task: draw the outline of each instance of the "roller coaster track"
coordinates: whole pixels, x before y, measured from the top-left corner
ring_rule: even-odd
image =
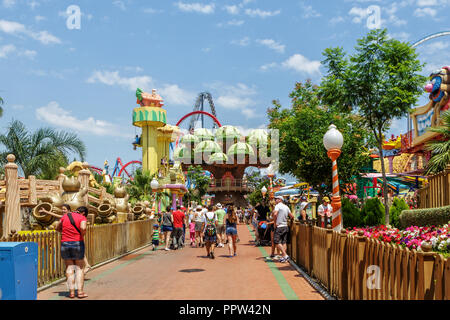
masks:
[[[415,48],[416,47],[425,42],[439,37],[446,36],[450,35],[450,31],[442,31],[444,32],[439,32],[432,34],[429,35],[412,44],[411,47]]]
[[[211,112],[212,115],[217,118],[215,107],[212,98],[211,94],[208,92],[204,92],[200,93],[196,101],[196,103],[194,107],[194,112],[199,111],[205,111],[204,109],[204,105],[205,99],[207,100],[210,106]],[[196,123],[201,116],[202,122],[202,126],[204,129],[204,115],[200,113],[192,117],[190,121],[189,127],[189,131],[193,129],[195,125],[195,121]],[[217,128],[217,124],[215,122],[214,124],[214,128]]]

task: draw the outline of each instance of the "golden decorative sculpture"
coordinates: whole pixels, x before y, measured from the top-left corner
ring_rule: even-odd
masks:
[[[127,222],[127,216],[130,211],[129,196],[126,191],[125,187],[118,186],[114,190],[114,198],[111,200],[105,200],[98,208],[98,215],[96,218],[96,223],[112,223],[117,220],[118,223]]]

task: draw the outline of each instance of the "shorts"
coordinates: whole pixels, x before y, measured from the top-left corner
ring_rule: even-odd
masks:
[[[173,227],[171,226],[164,226],[163,224],[162,229],[161,231],[164,232],[169,232],[173,231]]]
[[[195,222],[195,230],[196,232],[200,232],[202,231],[202,227],[203,223],[201,222]]]
[[[218,234],[222,234],[225,233],[226,229],[226,227],[223,223],[222,225],[218,225],[216,229]]]
[[[152,240],[152,244],[155,246],[159,246],[159,240]]]
[[[61,245],[61,256],[63,260],[83,260],[85,255],[85,245],[83,241],[69,241],[67,242],[62,242]]]
[[[282,226],[284,227],[278,227],[275,229],[274,236],[274,244],[286,244],[287,242],[288,235],[289,229],[287,226]]]
[[[237,229],[233,227],[227,227],[226,230],[226,234],[229,235],[237,235]]]

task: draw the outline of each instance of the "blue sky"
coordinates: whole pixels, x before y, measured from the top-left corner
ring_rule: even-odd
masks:
[[[138,86],[148,92],[155,88],[165,101],[169,123],[174,124],[185,114],[192,111],[198,93],[207,91],[212,94],[221,123],[239,126],[245,134],[249,128],[265,127],[267,123],[265,112],[275,98],[286,108],[290,103],[289,95],[297,81],[309,79],[318,84],[324,71],[320,64],[323,50],[328,47],[342,46],[347,52],[352,53],[357,40],[368,32],[369,7],[374,6],[380,9],[381,27],[386,27],[391,36],[412,43],[431,33],[450,30],[448,18],[450,0],[425,0],[371,1],[365,0],[275,1],[259,0],[211,1],[189,0],[176,1],[102,0],[91,1],[73,0],[0,0],[0,94],[5,100],[4,115],[0,120],[2,131],[12,119],[19,119],[31,130],[45,126],[75,131],[86,144],[88,151],[87,162],[100,167],[106,159],[112,164],[118,156],[124,161],[141,160],[141,149],[133,151],[131,141],[138,130],[131,125],[131,113],[136,104],[135,91]],[[427,76],[434,70],[450,63],[450,37],[442,37],[428,42],[418,47],[421,61],[428,64],[422,73]],[[73,4],[81,9],[81,29],[69,29],[66,24],[68,17],[66,9]],[[392,134],[406,130],[406,120],[393,122]],[[426,104],[427,96],[424,92],[418,105]]]

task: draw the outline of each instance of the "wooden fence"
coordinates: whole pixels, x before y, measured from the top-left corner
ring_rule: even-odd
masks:
[[[419,197],[419,208],[434,208],[446,206],[450,205],[450,165],[448,165],[446,170],[434,175],[428,177],[428,184],[424,187],[420,189],[418,193]]]
[[[288,253],[293,261],[321,283],[329,293],[341,299],[358,300],[450,300],[450,259],[446,259],[440,254],[432,252],[420,252],[366,237],[362,235],[353,236],[303,223],[294,222],[291,226],[291,241],[288,247]]]
[[[93,226],[88,226],[85,238],[86,256],[90,264],[93,266],[122,255],[151,243],[153,231],[152,225],[156,222],[153,218],[148,220]],[[60,254],[61,240],[61,233],[54,231],[40,232],[29,234],[14,234],[6,238],[2,238],[1,241],[14,242],[34,242],[38,243],[38,287],[48,284],[65,277],[65,266]]]

